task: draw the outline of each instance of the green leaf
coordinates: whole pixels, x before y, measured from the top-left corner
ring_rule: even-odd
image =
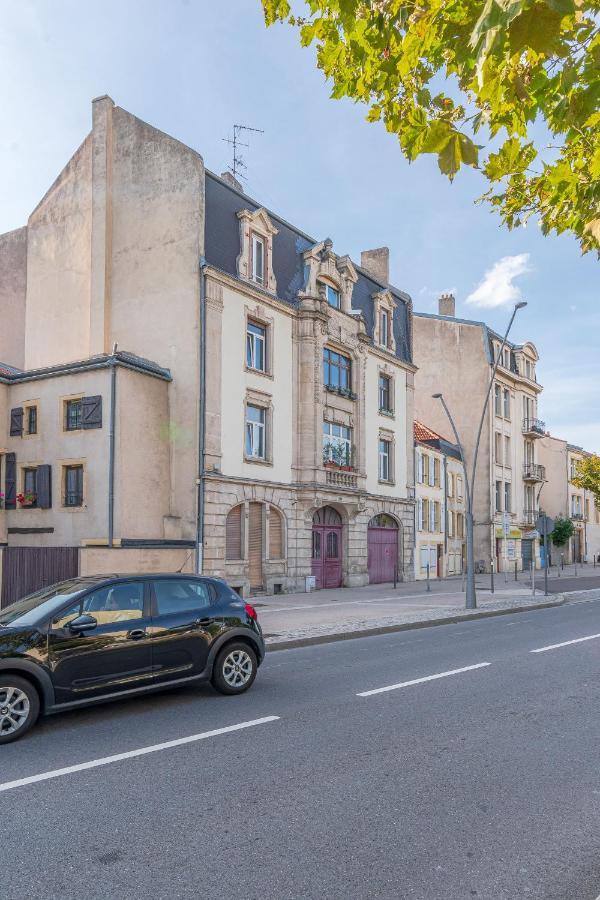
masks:
[[[541,54],[548,54],[556,48],[560,34],[562,14],[551,8],[544,3],[536,3],[533,7],[523,12],[511,22],[509,31],[510,45],[513,54],[519,53],[526,48],[530,48]]]
[[[537,154],[532,143],[522,145],[518,138],[510,138],[505,142],[497,153],[491,153],[484,167],[485,176],[492,182],[498,181],[507,176],[524,172],[528,167]]]

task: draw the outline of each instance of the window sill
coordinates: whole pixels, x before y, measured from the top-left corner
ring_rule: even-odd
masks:
[[[339,388],[333,385],[329,385],[325,384],[324,388],[327,392],[332,393],[350,400],[355,401],[358,399],[357,394],[349,389]]]
[[[80,506],[67,506],[62,503],[60,509],[64,512],[75,513],[79,513],[87,511],[87,504],[84,503]]]
[[[244,366],[244,371],[248,373],[265,377],[269,379],[274,380],[274,376],[272,372],[266,370],[262,370],[249,366],[246,363]]]
[[[265,459],[244,454],[244,462],[264,466],[273,466],[273,462],[269,459]]]
[[[395,414],[394,410],[385,409],[383,408],[379,408],[379,414],[391,419],[395,419]]]

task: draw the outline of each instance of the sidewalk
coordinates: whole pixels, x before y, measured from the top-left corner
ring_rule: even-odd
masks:
[[[533,597],[530,582],[521,577],[517,582],[496,577],[494,595],[490,590],[490,576],[477,576],[478,610],[466,611],[462,577],[431,581],[429,593],[424,582],[400,583],[395,590],[391,584],[262,597],[257,597],[253,604],[257,609],[267,644],[272,649],[316,643],[425,625],[440,624],[460,619],[470,619],[505,613],[560,605],[565,602],[563,593],[555,593],[546,598],[538,586]],[[589,588],[589,571],[581,585]],[[598,571],[597,595],[600,600],[600,571]],[[575,579],[574,574],[570,573],[569,586]]]

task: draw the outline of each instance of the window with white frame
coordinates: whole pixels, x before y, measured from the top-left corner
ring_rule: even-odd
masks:
[[[323,424],[323,463],[332,463],[342,466],[350,466],[352,463],[352,431],[350,427],[340,424],[324,421]]]
[[[245,453],[247,457],[257,459],[266,459],[266,409],[249,403],[246,406],[246,426]]]
[[[423,500],[419,499],[417,503],[417,513],[418,511],[417,520],[417,526],[419,531],[424,531],[424,519]]]
[[[390,377],[384,374],[380,374],[379,377],[378,387],[379,397],[379,412],[391,413],[393,411],[392,404],[392,381]]]
[[[256,234],[252,234],[251,249],[251,264],[252,262],[251,274],[252,280],[263,286],[265,279],[265,246],[264,239]]]
[[[495,483],[495,509],[497,512],[502,511],[502,482],[498,480]]]
[[[460,476],[456,476],[456,496],[458,500],[463,500],[463,478]]]
[[[510,392],[508,389],[504,389],[503,394],[503,414],[505,419],[510,419],[511,415],[510,410]]]
[[[435,464],[436,460],[433,458],[427,457],[428,469],[428,482],[429,486],[435,486]]]
[[[495,437],[494,441],[495,449],[495,461],[497,465],[502,465],[502,434],[499,432],[495,432]]]
[[[246,363],[247,367],[258,371],[265,372],[267,367],[266,354],[266,341],[267,331],[264,326],[248,319],[246,333]]]
[[[510,482],[504,482],[504,512],[511,512],[512,508],[512,487]]]
[[[391,481],[391,442],[389,439],[379,438],[379,480],[388,482]]]
[[[511,466],[511,449],[510,436],[505,434],[504,439],[504,464],[507,468]]]
[[[501,393],[501,389],[499,385],[495,383],[494,390],[494,410],[496,416],[501,416],[502,414]]]
[[[380,344],[386,348],[389,346],[390,326],[390,315],[388,310],[381,310],[380,335]]]
[[[453,473],[448,473],[447,478],[447,495],[450,499],[454,496],[454,481],[455,477]]]

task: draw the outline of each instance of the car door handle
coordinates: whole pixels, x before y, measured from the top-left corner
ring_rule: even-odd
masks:
[[[132,640],[140,640],[146,636],[146,631],[143,629],[135,629],[130,631],[129,631],[127,635],[127,639]]]
[[[203,618],[199,618],[194,621],[194,625],[197,627],[203,627],[208,626],[211,624],[211,620],[208,616]]]

